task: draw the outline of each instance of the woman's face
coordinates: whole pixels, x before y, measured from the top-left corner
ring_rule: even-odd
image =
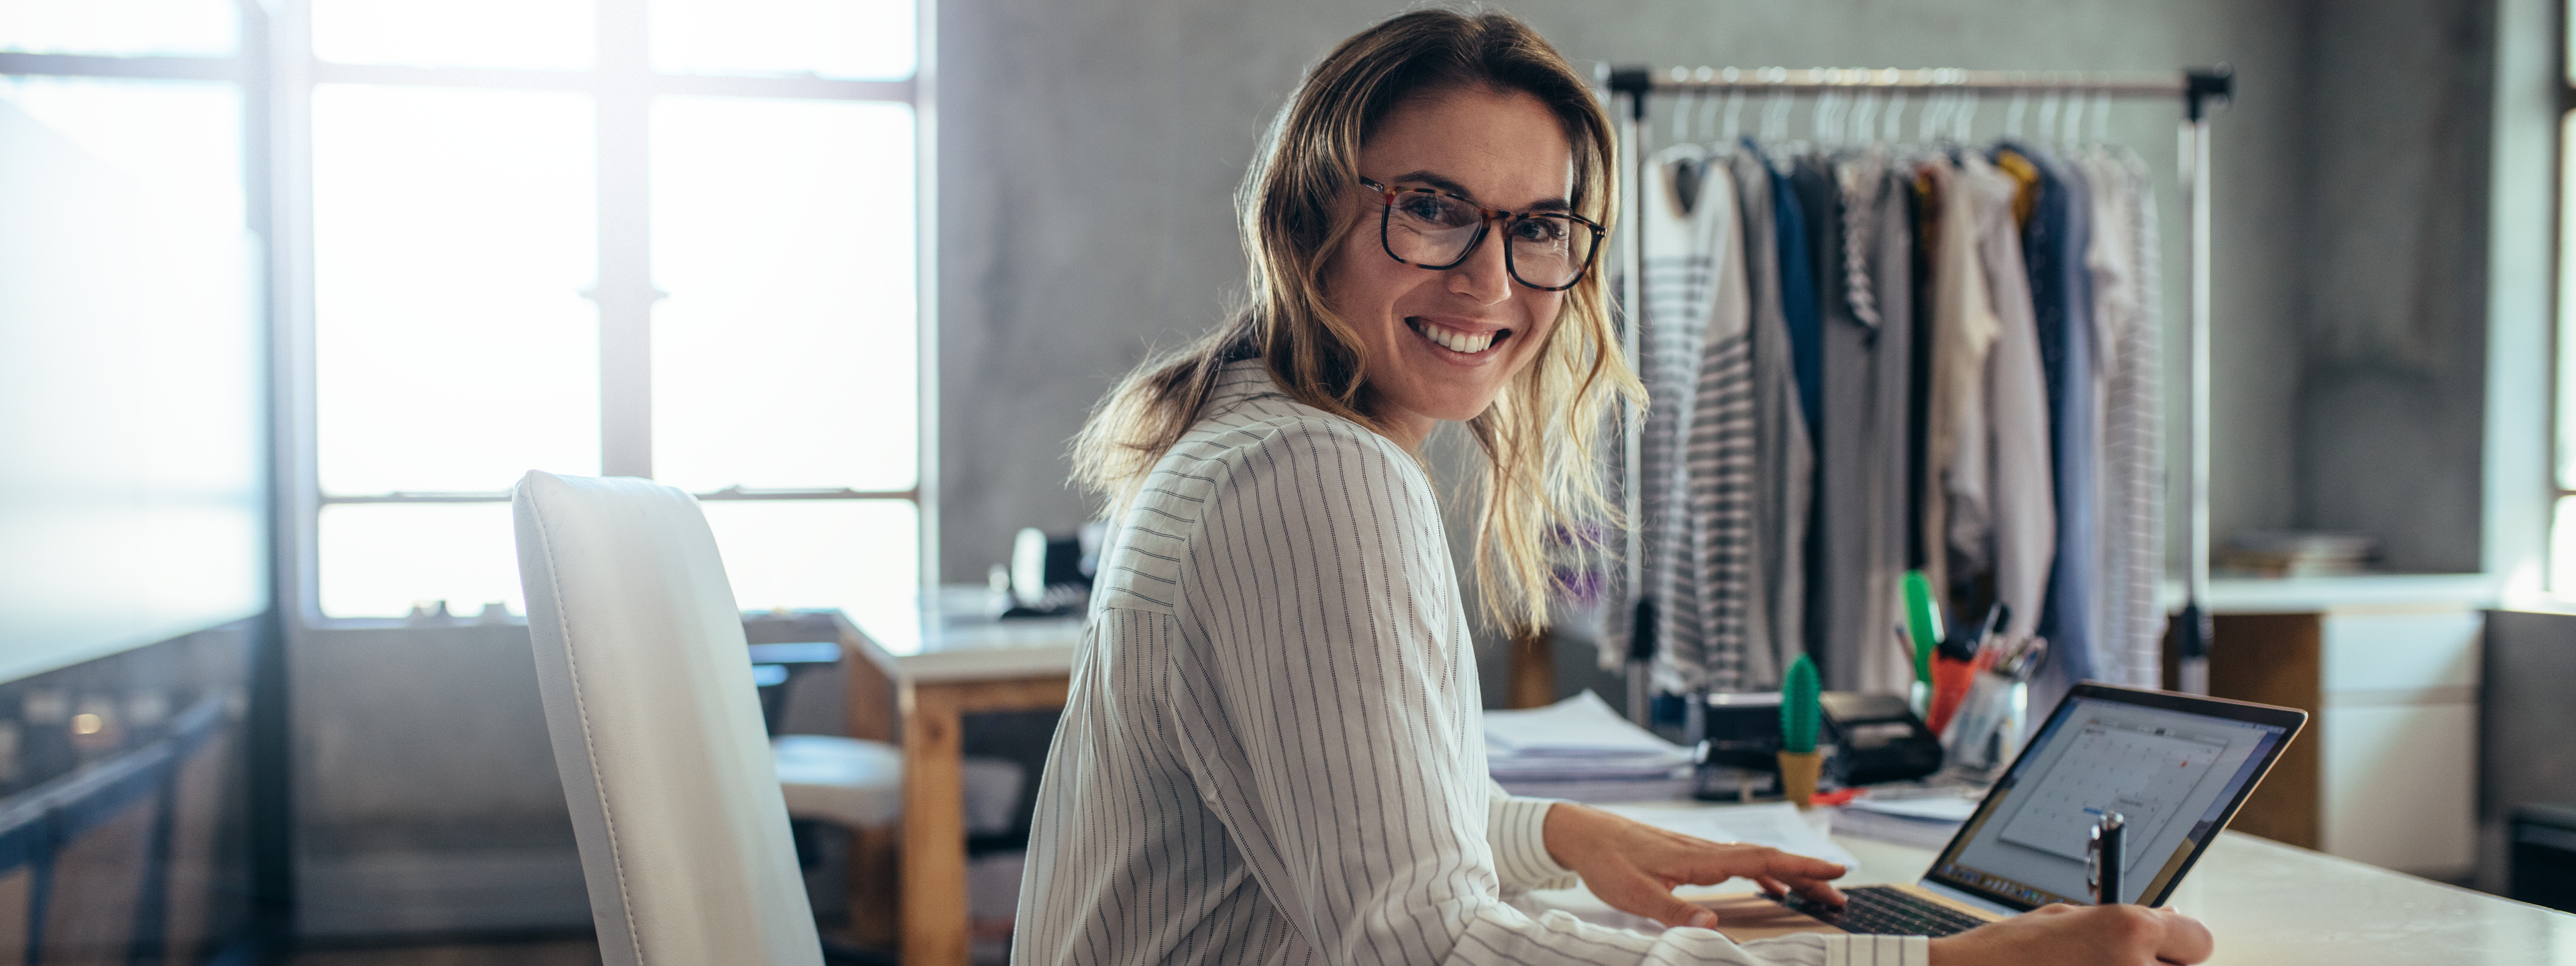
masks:
[[[1464,262],[1438,272],[1394,260],[1381,240],[1382,195],[1363,187],[1351,193],[1362,220],[1328,260],[1324,273],[1329,306],[1358,329],[1368,360],[1367,385],[1373,412],[1401,442],[1417,447],[1438,420],[1465,421],[1482,413],[1510,380],[1535,359],[1559,313],[1565,293],[1538,290],[1516,282],[1506,269],[1503,225],[1494,223]],[[1538,99],[1524,93],[1460,90],[1412,100],[1396,108],[1359,152],[1360,175],[1392,188],[1433,188],[1464,197],[1485,208],[1512,211],[1565,210],[1572,191],[1572,148],[1557,119]]]

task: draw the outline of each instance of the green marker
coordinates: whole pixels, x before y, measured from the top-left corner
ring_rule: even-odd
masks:
[[[1821,722],[1820,701],[1821,686],[1815,666],[1807,655],[1801,654],[1792,663],[1784,676],[1781,693],[1782,751],[1802,754],[1813,753],[1816,749]]]
[[[1928,687],[1932,679],[1931,664],[1934,652],[1943,639],[1942,622],[1925,575],[1920,570],[1909,570],[1904,575],[1902,583],[1917,680]]]

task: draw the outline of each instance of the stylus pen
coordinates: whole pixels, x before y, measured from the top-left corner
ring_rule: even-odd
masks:
[[[2098,905],[2118,904],[2122,901],[2121,858],[2124,854],[2125,818],[2120,812],[2100,813],[2100,818],[2093,827],[2088,845],[2089,884],[2094,886],[2094,902]]]

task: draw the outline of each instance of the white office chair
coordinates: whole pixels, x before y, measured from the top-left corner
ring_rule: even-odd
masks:
[[[643,479],[562,477],[531,471],[513,493],[517,538],[537,669],[552,744],[575,827],[603,962],[615,966],[649,963],[726,963],[819,966],[823,953],[799,872],[780,780],[757,704],[742,624],[711,532],[692,496]],[[833,806],[857,820],[889,820],[879,781],[866,794],[841,796]],[[863,775],[881,778],[900,769],[866,768]],[[790,778],[810,787],[817,774]]]

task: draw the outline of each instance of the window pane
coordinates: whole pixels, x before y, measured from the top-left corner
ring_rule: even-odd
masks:
[[[594,475],[599,468],[596,312],[580,294],[595,278],[593,142],[590,104],[579,94],[322,85],[314,92],[313,135],[318,470],[322,489],[332,494],[505,490],[529,468]]]
[[[2576,491],[2576,283],[2576,239],[2576,152],[2576,110],[2562,116],[2561,152],[2562,180],[2559,199],[2561,204],[2558,335],[2556,446],[2555,461],[2558,489]]]
[[[806,74],[845,79],[904,79],[916,72],[915,3],[911,0],[652,0],[652,64],[657,71],[673,73],[730,74]]]
[[[2554,507],[2549,553],[2548,582],[2552,593],[2565,597],[2576,597],[2576,496],[2560,497]]]
[[[45,2],[0,2],[0,51],[111,56],[229,56],[236,52],[238,31],[237,0],[56,0]]]
[[[241,97],[235,85],[222,82],[0,75],[0,102],[7,102],[140,183],[166,215],[183,224],[214,231],[239,232],[244,224]]]
[[[327,62],[424,66],[579,70],[594,63],[593,14],[597,0],[311,0],[313,56]]]
[[[654,283],[670,295],[656,306],[653,332],[654,476],[697,493],[727,487],[849,487],[865,490],[907,490],[917,482],[917,429],[913,125],[908,104],[667,97],[653,114]]]
[[[913,626],[912,605],[920,588],[918,509],[905,500],[713,500],[700,503],[719,544],[738,605],[745,610],[788,608],[839,608],[874,635],[879,628],[907,629]],[[909,630],[905,639],[917,640],[918,630]]]
[[[518,575],[511,506],[506,503],[457,504],[335,504],[322,506],[318,520],[319,600],[323,614],[333,617],[398,617],[407,614],[415,603],[446,599],[452,612],[471,617],[487,602],[503,601],[514,614],[526,613]]]
[[[265,339],[254,286],[262,275],[238,219],[189,218],[171,184],[198,185],[239,169],[236,133],[189,124],[158,128],[193,107],[221,117],[236,103],[224,85],[18,83],[0,78],[0,315],[0,584],[0,675],[11,679],[255,614],[268,602]],[[190,158],[114,150],[146,143]]]

